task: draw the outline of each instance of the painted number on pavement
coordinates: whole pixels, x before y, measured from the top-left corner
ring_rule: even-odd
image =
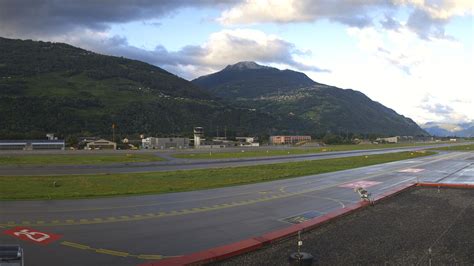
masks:
[[[368,181],[362,180],[364,181],[359,181],[343,184],[338,187],[351,188],[357,188],[359,187],[366,188],[374,186],[380,184],[381,182],[372,181]]]
[[[21,240],[33,242],[39,244],[47,245],[57,240],[63,236],[55,234],[42,232],[30,228],[22,227],[16,227],[11,229],[4,231],[5,234],[21,239]]]
[[[408,168],[406,169],[401,170],[398,172],[409,173],[417,173],[423,171],[424,171],[424,169],[416,168]]]

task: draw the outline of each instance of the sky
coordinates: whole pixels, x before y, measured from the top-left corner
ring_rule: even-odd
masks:
[[[428,122],[451,123],[474,123],[474,0],[226,0],[0,0],[0,37],[62,42],[100,53],[141,60],[160,67],[188,80],[218,71],[228,65],[243,61],[254,61],[261,64],[303,72],[317,82],[360,91],[373,99],[421,124]]]

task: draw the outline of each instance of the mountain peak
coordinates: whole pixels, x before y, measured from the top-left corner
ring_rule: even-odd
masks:
[[[225,69],[226,70],[238,70],[255,69],[265,69],[270,67],[260,65],[252,61],[242,61],[232,65],[228,65]]]

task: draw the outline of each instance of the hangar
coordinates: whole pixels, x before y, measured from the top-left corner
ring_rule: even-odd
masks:
[[[64,140],[0,140],[0,150],[65,150],[65,144]]]

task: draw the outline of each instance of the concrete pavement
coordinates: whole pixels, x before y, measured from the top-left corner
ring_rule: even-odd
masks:
[[[118,163],[98,165],[23,165],[16,166],[0,165],[0,176],[20,176],[41,175],[46,176],[57,175],[80,174],[100,174],[123,173],[150,172],[163,171],[184,170],[244,166],[290,162],[336,158],[355,156],[402,152],[403,151],[410,151],[421,150],[430,148],[441,147],[460,144],[437,144],[439,145],[419,146],[414,146],[399,148],[393,148],[369,150],[359,150],[332,152],[325,152],[310,154],[248,158],[222,159],[211,160],[191,159],[179,159],[169,156],[169,154],[165,156],[161,153],[156,153],[169,160],[165,161],[138,163]]]
[[[217,246],[259,235],[313,218],[359,200],[352,188],[356,186],[363,186],[374,196],[406,183],[421,182],[474,183],[473,152],[446,152],[432,156],[336,172],[241,186],[171,194],[78,200],[38,201],[0,201],[0,226],[6,228],[24,227],[43,232],[61,235],[60,239],[46,245],[37,244],[32,241],[23,241],[9,235],[0,234],[0,244],[19,243],[25,248],[27,265],[134,265],[169,256],[176,256]]]

